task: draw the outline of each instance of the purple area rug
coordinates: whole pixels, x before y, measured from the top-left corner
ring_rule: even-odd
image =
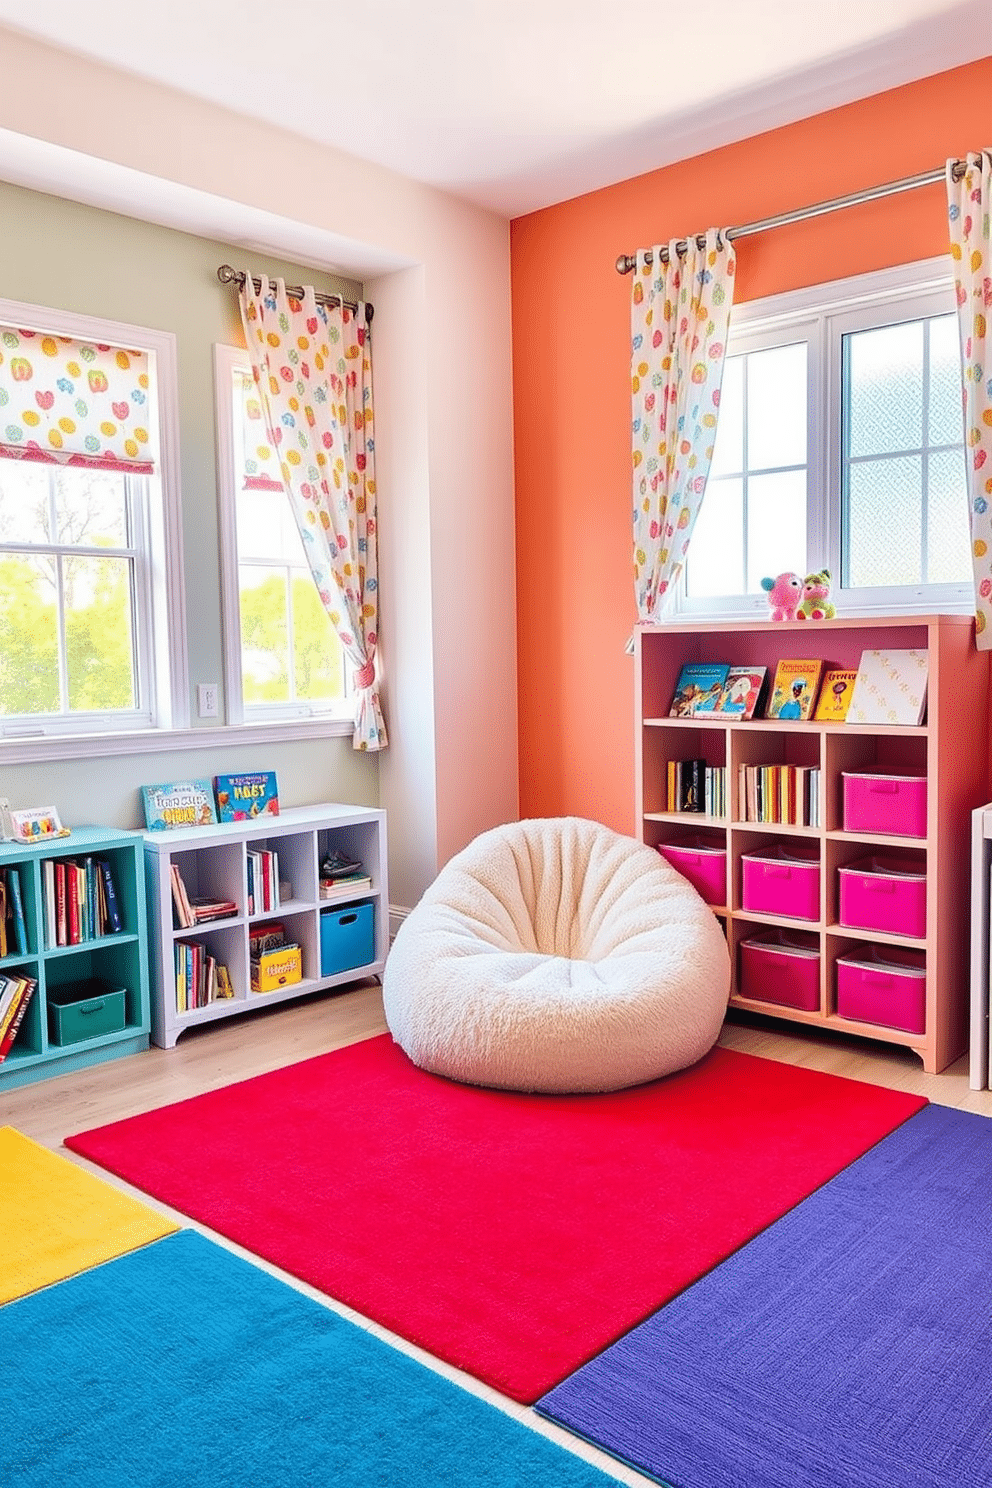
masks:
[[[992,1472],[992,1120],[931,1104],[701,1280],[543,1397],[538,1411],[664,1483],[693,1488],[989,1488]]]

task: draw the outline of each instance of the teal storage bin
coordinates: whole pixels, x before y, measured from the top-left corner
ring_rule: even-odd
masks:
[[[46,996],[48,1009],[49,1039],[52,1044],[63,1046],[125,1029],[125,1012],[126,990],[99,978],[89,979],[48,988]]]
[[[375,960],[374,947],[374,912],[372,903],[363,903],[322,910],[320,916],[321,976],[328,976],[371,964]]]

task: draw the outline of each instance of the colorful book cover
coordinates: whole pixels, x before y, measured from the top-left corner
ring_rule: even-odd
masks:
[[[213,825],[217,822],[212,788],[209,779],[195,779],[152,785],[141,786],[141,792],[147,830],[152,831]]]
[[[814,714],[816,721],[827,721],[840,722],[846,718],[851,701],[857,671],[838,668],[828,668],[825,672],[821,686],[819,700]]]
[[[794,720],[807,720],[812,716],[824,663],[821,659],[805,658],[791,659],[780,659],[777,665],[771,697],[766,714],[769,719]]]
[[[846,722],[854,724],[917,726],[922,723],[926,707],[928,670],[928,653],[925,649],[893,650],[863,650]]]
[[[274,771],[261,771],[248,773],[216,776],[214,783],[218,815],[220,822],[242,821],[250,820],[261,815],[275,816],[279,814],[277,779]]]
[[[716,709],[719,714],[750,721],[756,714],[760,698],[766,681],[767,668],[760,666],[731,666]]]
[[[695,662],[683,664],[670,708],[669,717],[693,717],[713,712],[720,698],[730,670],[729,664]]]

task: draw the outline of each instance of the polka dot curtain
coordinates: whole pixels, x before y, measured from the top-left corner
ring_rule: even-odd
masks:
[[[271,469],[275,450],[282,482],[290,500],[318,592],[355,673],[356,702],[354,744],[358,750],[380,750],[388,744],[376,673],[378,624],[377,526],[370,338],[362,310],[317,302],[312,287],[306,286],[302,301],[287,295],[284,281],[262,279],[259,293],[248,275],[239,296],[247,346],[263,415],[265,446],[254,452],[262,468]]]
[[[989,321],[992,316],[992,249],[990,237],[990,214],[992,210],[992,150],[967,154],[960,179],[955,180],[957,161],[948,161],[946,174],[949,209],[950,247],[954,268],[961,349],[965,440],[976,599],[976,643],[979,650],[992,649],[992,338],[989,334]]]
[[[642,624],[659,620],[683,567],[712,462],[734,282],[735,256],[732,244],[716,229],[708,230],[702,249],[695,238],[667,245],[667,263],[659,246],[637,252],[632,292],[632,433],[634,566],[637,619]]]

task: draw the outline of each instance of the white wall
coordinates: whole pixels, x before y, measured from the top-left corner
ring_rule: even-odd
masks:
[[[508,224],[500,218],[363,161],[9,33],[0,33],[5,79],[0,95],[0,178],[359,278],[377,307],[374,332],[382,549],[382,628],[391,747],[380,764],[380,796],[389,816],[392,898],[397,905],[412,905],[442,862],[480,830],[517,815],[515,613]]]

